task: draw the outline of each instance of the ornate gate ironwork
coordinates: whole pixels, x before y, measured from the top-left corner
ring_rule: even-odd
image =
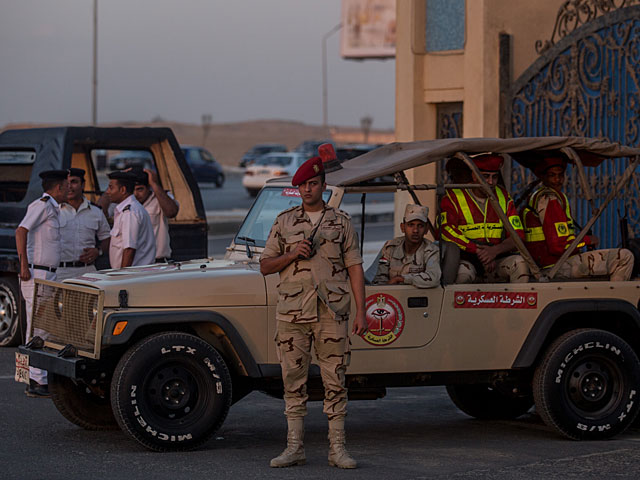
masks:
[[[463,127],[463,102],[447,102],[437,104],[437,139],[452,138],[461,138],[463,135],[462,127]],[[443,183],[447,181],[445,167],[445,161],[443,160],[438,162],[437,167],[437,181]]]
[[[515,137],[561,135],[597,137],[634,146],[640,145],[640,6],[631,6],[606,13],[569,33],[564,32],[556,44],[553,38],[546,50],[514,84],[509,105],[510,110],[508,131]],[[638,193],[640,189],[640,175],[636,171],[629,185],[609,206],[596,224],[597,230],[593,233],[598,236],[602,247],[612,247],[620,244],[620,231],[614,227],[620,214],[627,208],[631,236],[640,236],[640,209],[638,203]],[[596,206],[600,204],[628,163],[628,159],[619,159],[588,171],[588,178],[596,195]],[[571,200],[574,213],[578,224],[584,224],[591,212],[577,181],[575,170],[568,168],[567,174],[566,192]],[[512,171],[512,191],[522,191],[534,175],[514,163]],[[586,16],[590,1],[573,0],[563,5],[556,22],[556,30],[561,23],[561,15],[566,15],[567,4],[582,4],[582,14]],[[617,6],[636,2],[604,0],[614,10]]]

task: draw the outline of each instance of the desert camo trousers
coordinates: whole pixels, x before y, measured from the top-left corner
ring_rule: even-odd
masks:
[[[308,372],[311,361],[311,349],[312,343],[320,368],[325,394],[323,410],[330,420],[346,416],[347,392],[345,385],[345,374],[350,358],[350,351],[348,333],[348,322],[344,320],[339,322],[333,319],[322,302],[318,302],[318,321],[311,323],[294,323],[281,321],[277,321],[276,348],[282,371],[284,386],[285,414],[288,418],[303,418],[307,412],[306,404],[308,399],[307,386]]]
[[[529,268],[524,259],[519,255],[511,255],[503,258],[496,259],[496,269],[492,272],[488,272],[482,280],[491,283],[498,281],[507,281],[511,283],[527,283],[529,280]],[[478,280],[476,270],[472,263],[466,260],[461,259],[456,279],[456,283],[472,283]]]
[[[616,248],[610,249],[594,250],[572,256],[561,266],[555,278],[562,279],[575,279],[592,277],[609,276],[611,281],[625,281],[630,279],[634,264],[634,257],[630,250]]]

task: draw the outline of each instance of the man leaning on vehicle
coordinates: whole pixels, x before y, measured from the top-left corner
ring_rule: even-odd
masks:
[[[420,288],[431,288],[439,285],[441,274],[438,246],[424,238],[428,217],[428,208],[424,206],[408,204],[406,208],[400,228],[404,235],[387,241],[382,248],[376,274],[373,280],[373,284],[410,284]]]
[[[280,282],[278,289],[276,348],[281,366],[284,385],[285,413],[288,425],[287,447],[281,454],[271,460],[271,467],[286,467],[306,462],[303,443],[304,419],[307,412],[307,381],[313,341],[325,391],[324,411],[329,421],[329,465],[341,468],[356,468],[357,464],[345,449],[345,424],[347,396],[345,373],[350,360],[348,325],[350,305],[349,281],[356,304],[356,313],[352,333],[361,334],[366,331],[364,289],[364,274],[356,236],[349,218],[346,214],[325,204],[321,196],[326,187],[323,164],[320,157],[313,157],[305,162],[297,171],[292,180],[292,185],[298,187],[303,204],[281,212],[273,225],[260,260],[260,268],[263,275],[279,272]]]
[[[561,154],[546,156],[533,170],[542,183],[528,198],[523,213],[525,232],[525,242],[535,261],[543,268],[551,268],[575,239],[575,227],[568,199],[562,191],[567,161]],[[624,281],[630,279],[634,262],[633,254],[628,249],[614,248],[589,251],[580,254],[577,249],[560,267],[555,278],[560,279],[574,279],[604,276],[609,276],[611,281]],[[587,234],[577,248],[597,245],[598,238]]]

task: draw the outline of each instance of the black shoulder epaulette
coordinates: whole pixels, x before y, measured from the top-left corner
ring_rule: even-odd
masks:
[[[131,206],[132,205],[127,205],[123,210],[123,212],[126,211],[130,210]]]
[[[48,201],[50,197],[48,196],[44,196],[40,198],[40,201],[46,202]]]
[[[102,210],[100,206],[93,202],[89,202],[89,205],[92,206],[93,206],[101,210]]]

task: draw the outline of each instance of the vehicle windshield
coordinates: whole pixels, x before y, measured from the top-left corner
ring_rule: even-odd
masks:
[[[266,166],[264,165],[283,166],[289,166],[292,162],[292,156],[277,156],[269,155],[260,158],[255,161],[253,165],[259,165]]]
[[[301,198],[296,187],[267,187],[263,188],[246,217],[234,240],[236,244],[244,244],[246,240],[239,240],[239,237],[247,237],[255,240],[255,246],[260,247],[264,247],[271,228],[278,214],[284,210],[301,204]],[[327,203],[331,195],[331,190],[327,189],[323,194],[323,200]]]

